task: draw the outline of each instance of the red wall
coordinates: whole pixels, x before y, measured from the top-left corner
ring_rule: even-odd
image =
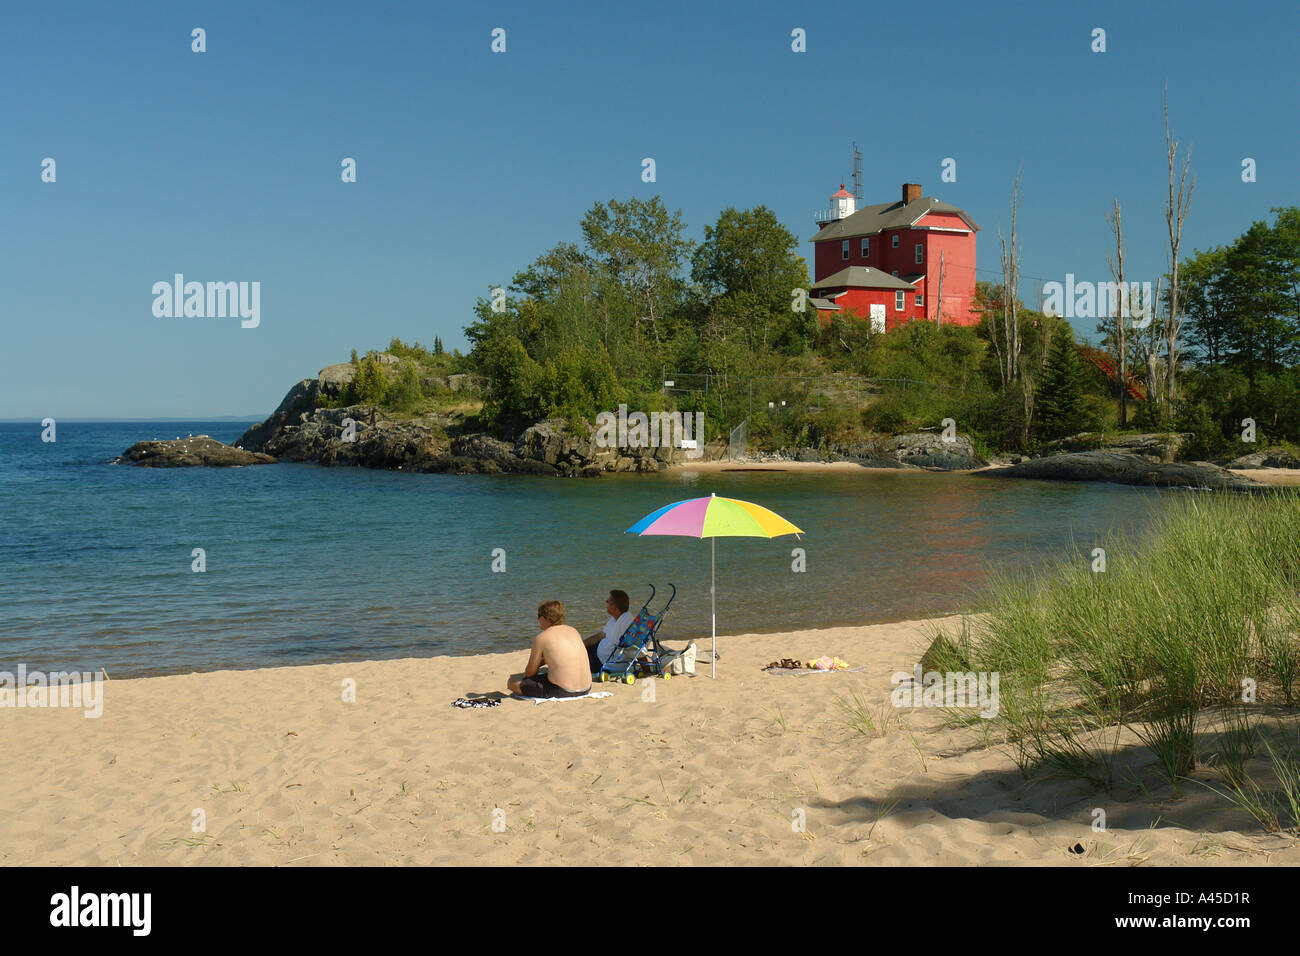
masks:
[[[870,304],[881,304],[885,306],[886,331],[892,330],[902,323],[920,317],[923,310],[914,306],[915,292],[904,292],[904,309],[900,311],[895,308],[896,299],[895,290],[875,289],[849,289],[835,300],[841,310],[837,312],[819,310],[818,319],[822,326],[828,325],[834,315],[853,310],[863,323],[870,323]]]
[[[900,277],[920,272],[926,273],[914,292],[907,294],[904,312],[895,312],[893,292],[888,290],[852,290],[838,300],[842,310],[855,303],[883,302],[887,307],[887,328],[893,328],[901,321],[916,319],[935,320],[937,307],[940,253],[943,257],[943,323],[965,325],[978,324],[979,316],[969,310],[974,298],[976,276],[975,267],[976,233],[972,231],[962,234],[907,228],[870,236],[868,257],[861,257],[861,237],[850,238],[850,259],[842,259],[841,239],[816,242],[814,253],[814,281],[819,281],[850,266],[870,266],[889,274],[896,271]],[[970,229],[960,217],[946,213],[929,213],[918,222],[918,226]],[[918,242],[924,244],[923,263],[915,263],[915,246]],[[924,295],[924,307],[914,307],[915,291]],[[900,246],[893,249],[891,237],[897,232]],[[822,313],[823,320],[828,322],[830,313]],[[862,308],[860,312],[865,316],[870,310]]]
[[[921,233],[926,237],[926,277],[922,284],[926,287],[927,318],[935,319],[938,302],[939,270],[941,255],[943,262],[943,284],[942,323],[968,325],[978,324],[981,316],[970,311],[974,299],[976,278],[976,233],[970,231],[965,234],[934,232]],[[970,229],[959,216],[933,213],[924,217],[917,225]]]

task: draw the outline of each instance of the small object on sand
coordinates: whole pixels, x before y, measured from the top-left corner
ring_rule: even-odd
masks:
[[[1072,854],[1082,854],[1086,851],[1082,844],[1076,843],[1074,846],[1068,849],[1068,852]]]
[[[475,698],[459,698],[452,703],[453,707],[465,709],[470,708],[483,708],[496,707],[500,705],[500,698],[477,697]]]
[[[771,662],[764,667],[763,670],[778,669],[803,669],[803,664],[800,660],[786,658]]]
[[[824,656],[808,662],[808,668],[824,671],[841,670],[849,668],[849,664],[838,657],[832,658]]]

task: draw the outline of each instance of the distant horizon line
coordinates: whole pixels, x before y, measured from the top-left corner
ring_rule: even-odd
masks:
[[[142,422],[226,422],[263,421],[268,415],[251,415],[243,416],[220,415],[216,416],[154,417],[116,417],[108,416],[88,417],[84,416],[0,417],[0,424],[34,423],[39,425],[43,417],[51,417],[60,422],[106,423],[117,422],[131,423]]]

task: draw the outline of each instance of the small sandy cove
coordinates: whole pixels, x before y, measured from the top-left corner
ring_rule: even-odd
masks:
[[[453,698],[498,692],[527,652],[223,672],[107,682],[98,720],[72,709],[1,709],[0,863],[117,865],[563,864],[1214,865],[1300,864],[1296,839],[1263,833],[1250,817],[1194,783],[1179,800],[1160,790],[1109,797],[1076,780],[1025,781],[1005,745],[992,734],[951,726],[940,709],[890,707],[891,674],[910,670],[928,644],[926,621],[724,638],[716,682],[703,664],[697,677],[602,685],[613,697],[541,704],[507,698],[495,709],[454,709]],[[776,676],[760,670],[769,660],[837,655],[865,671]],[[887,731],[880,737],[854,730],[841,707],[856,692]],[[341,700],[346,679],[355,680],[356,702]],[[1106,813],[1106,831],[1092,829],[1097,807]]]

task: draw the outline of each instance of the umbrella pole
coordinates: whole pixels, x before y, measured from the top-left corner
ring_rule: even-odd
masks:
[[[711,626],[712,642],[711,655],[711,679],[716,679],[716,595],[715,572],[716,550],[716,537],[711,539]]]

